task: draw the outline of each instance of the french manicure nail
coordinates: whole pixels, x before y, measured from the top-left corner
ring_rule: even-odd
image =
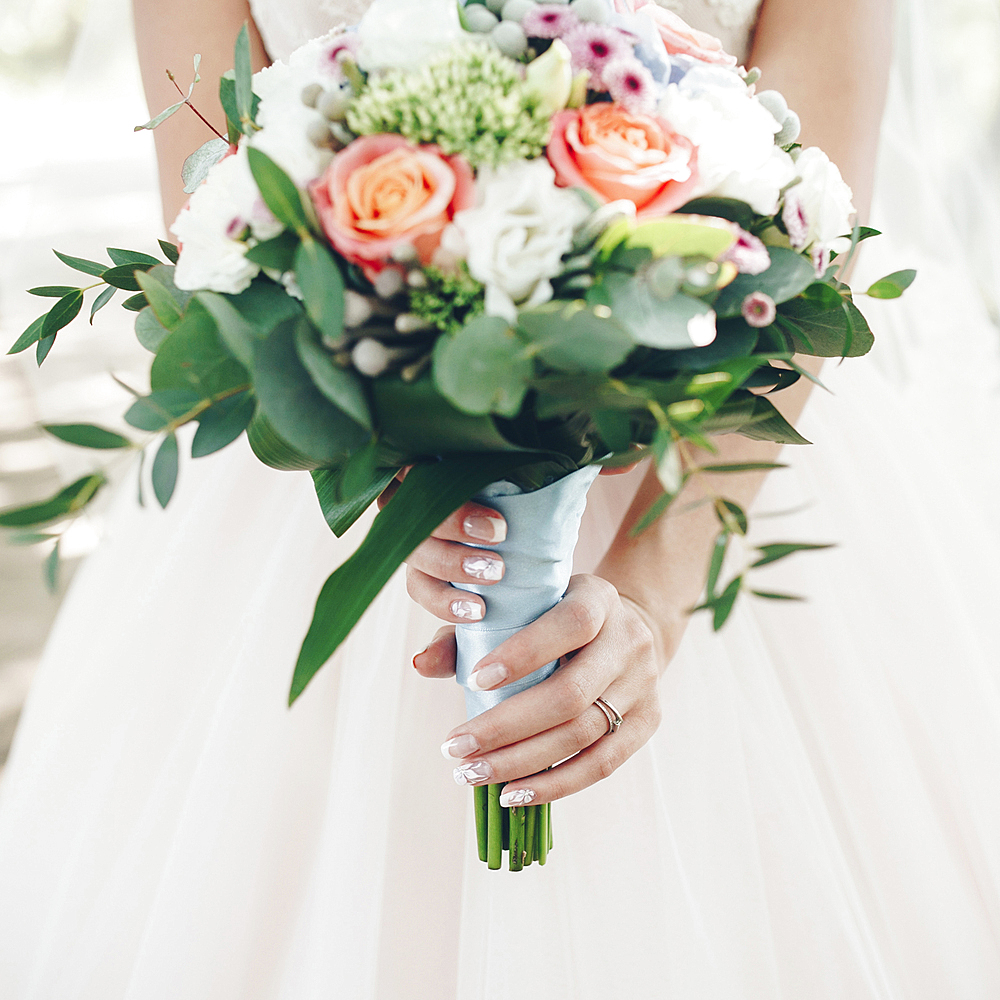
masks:
[[[489,780],[493,776],[492,768],[486,760],[480,760],[461,765],[455,768],[453,773],[455,782],[460,785],[473,784],[479,784]]]
[[[509,670],[502,664],[490,664],[471,674],[467,681],[468,689],[475,691],[484,691],[491,690],[501,685],[509,676]]]
[[[462,566],[465,573],[473,578],[491,582],[499,581],[503,575],[503,564],[501,560],[485,556],[476,555],[467,557],[463,561]]]
[[[465,758],[480,750],[480,745],[473,735],[464,734],[447,741],[441,745],[441,750],[442,754],[446,759],[461,758]]]
[[[474,515],[466,518],[463,523],[463,530],[470,537],[492,544],[504,541],[507,535],[507,526],[505,520],[501,518],[482,515]]]
[[[465,620],[474,621],[478,621],[482,619],[484,615],[483,607],[478,603],[468,600],[456,600],[450,604],[450,610],[455,617]]]
[[[536,793],[530,789],[521,788],[508,791],[505,789],[501,792],[500,799],[500,805],[503,807],[517,807],[529,804],[535,797]]]

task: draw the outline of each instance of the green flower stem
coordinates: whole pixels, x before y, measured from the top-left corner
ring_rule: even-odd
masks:
[[[475,786],[474,791],[474,804],[477,839],[479,857],[482,862],[486,862],[488,858],[489,802],[489,786]]]
[[[524,841],[524,807],[514,807],[509,810],[509,827],[510,833],[509,870],[514,871],[520,871],[523,867]]]
[[[536,823],[537,827],[537,852],[538,862],[541,866],[546,864],[550,838],[549,825],[549,807],[546,803],[545,805],[540,806]]]
[[[551,803],[545,803],[546,816],[547,838],[547,850],[551,851],[554,845],[553,830],[551,819]]]
[[[502,811],[499,801],[501,785],[495,784],[488,786],[488,839],[487,862],[490,869],[499,870],[501,866],[503,846],[502,841]]]
[[[526,853],[524,861],[525,867],[532,864],[537,855],[536,846],[536,821],[537,807],[533,806],[526,807],[524,844]]]

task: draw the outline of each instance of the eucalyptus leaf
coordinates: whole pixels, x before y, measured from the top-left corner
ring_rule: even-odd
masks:
[[[633,340],[621,323],[611,317],[600,317],[591,309],[570,310],[560,303],[545,308],[521,313],[518,319],[518,327],[532,344],[539,359],[552,368],[561,371],[606,373],[619,365],[634,348]]]
[[[246,367],[252,365],[254,353],[254,343],[260,333],[234,306],[230,297],[218,293],[203,291],[196,294],[196,299],[215,321],[218,334],[232,355]]]
[[[624,452],[629,448],[632,439],[631,430],[631,419],[629,413],[619,410],[598,410],[592,414],[592,418],[599,434],[604,442],[612,452]]]
[[[166,508],[173,495],[176,485],[179,467],[179,452],[177,439],[175,433],[168,433],[163,440],[155,456],[151,471],[151,481],[154,493],[161,508]]]
[[[636,537],[649,528],[668,508],[676,498],[676,494],[666,493],[661,493],[652,503],[642,516],[630,530],[629,537]]]
[[[139,293],[128,298],[122,303],[122,307],[126,310],[138,313],[147,307],[148,301],[144,293]]]
[[[706,594],[709,601],[716,600],[716,588],[731,538],[731,533],[723,527],[716,537],[711,555],[706,583]]]
[[[203,457],[221,450],[241,435],[255,415],[256,402],[251,391],[244,391],[232,396],[219,400],[201,414],[198,419],[199,426],[191,445],[192,458]]]
[[[0,514],[0,527],[34,527],[60,520],[78,511],[88,504],[107,481],[103,474],[95,473],[80,478],[50,498],[41,502],[4,510]]]
[[[800,602],[805,600],[801,596],[775,592],[771,592],[756,590],[751,590],[752,594],[760,598],[776,601],[781,601]]]
[[[822,357],[858,357],[868,353],[874,344],[874,338],[863,316],[849,299],[841,299],[835,308],[828,311],[817,312],[808,304],[798,298],[782,305],[779,317],[789,319],[792,325],[784,327],[791,337],[794,349],[799,353]]]
[[[53,250],[56,256],[64,263],[74,269],[93,276],[102,277],[104,273],[108,268],[107,265],[81,258],[66,255],[58,251]]]
[[[92,424],[43,424],[43,429],[64,442],[85,448],[107,450],[132,447],[132,443],[129,439],[118,433]]]
[[[177,246],[165,240],[158,239],[158,243],[164,255],[171,264],[176,264],[179,259],[179,250]]]
[[[192,194],[206,178],[211,168],[224,158],[230,147],[227,140],[217,137],[209,140],[185,159],[182,169],[183,191],[188,194]]]
[[[28,293],[40,297],[61,298],[75,291],[83,291],[77,286],[39,286],[34,288],[28,289]]]
[[[82,290],[74,289],[58,300],[46,316],[40,332],[40,339],[52,337],[71,322],[80,312],[84,298]]]
[[[150,306],[161,324],[169,330],[173,330],[180,324],[183,313],[181,308],[168,289],[150,273],[136,272],[136,279]]]
[[[47,357],[56,340],[56,334],[53,334],[40,338],[37,343],[36,348],[36,361],[38,366],[41,366],[44,361]]]
[[[93,325],[93,320],[97,312],[106,306],[112,299],[118,290],[112,286],[107,286],[94,300],[91,307],[89,322]]]
[[[147,265],[151,267],[163,264],[157,258],[141,252],[116,248],[107,248],[107,252],[115,265],[122,266],[133,264]]]
[[[688,327],[691,320],[709,313],[712,309],[706,302],[679,293],[665,300],[653,294],[648,283],[639,275],[632,277],[616,274],[606,276],[605,283],[611,302],[611,310],[636,344],[664,350],[692,348],[692,340]]]
[[[146,306],[136,315],[135,328],[136,336],[140,344],[147,350],[155,354],[159,349],[165,339],[170,335],[170,331],[160,323],[151,307]]]
[[[480,315],[454,334],[441,336],[436,342],[433,355],[433,377],[438,390],[459,410],[472,415],[494,413],[513,417],[519,410],[534,370],[533,362],[526,354],[524,345],[504,318]]]
[[[187,102],[182,101],[170,106],[150,120],[143,124],[134,127],[135,132],[143,130],[153,130],[178,111]]]
[[[7,352],[8,356],[20,353],[27,349],[36,343],[40,338],[42,329],[48,314],[44,314],[34,320],[25,330]]]
[[[885,299],[899,298],[912,283],[916,276],[917,272],[911,268],[892,273],[872,284],[866,292],[871,297]]]
[[[103,280],[110,285],[129,291],[137,292],[141,290],[135,275],[137,271],[144,271],[155,265],[143,263],[130,263],[109,268],[102,275]]]
[[[717,498],[713,505],[717,518],[724,529],[731,534],[745,535],[748,529],[748,518],[742,507],[734,502],[723,498]]]
[[[174,421],[188,416],[202,401],[200,394],[186,389],[168,389],[138,398],[125,415],[126,422],[140,430],[153,432],[162,430]]]

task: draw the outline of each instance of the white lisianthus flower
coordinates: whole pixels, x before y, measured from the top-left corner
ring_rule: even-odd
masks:
[[[174,278],[177,287],[186,290],[209,290],[235,295],[244,290],[261,269],[245,258],[248,246],[245,240],[248,234],[262,241],[276,236],[283,228],[263,203],[248,167],[245,147],[241,147],[236,154],[225,158],[213,167],[205,180],[192,195],[188,205],[182,210],[171,228],[182,246]]]
[[[748,90],[738,75],[724,68],[701,66],[689,71],[679,82],[667,86],[657,112],[667,120],[675,131],[692,141],[697,146],[699,182],[692,196],[718,195],[742,200],[760,214],[769,215],[777,211],[781,189],[795,177],[795,169],[791,158],[774,144],[774,138],[781,126],[772,115]]]
[[[574,230],[590,213],[576,193],[556,187],[554,171],[545,160],[517,161],[493,172],[482,171],[477,182],[478,207],[458,212],[442,241],[444,252],[464,259],[472,276],[486,286],[485,307],[487,314],[500,316],[514,323],[519,307],[531,308],[548,301],[553,294],[550,279],[561,270],[561,258],[571,247]]]
[[[852,219],[856,212],[850,187],[844,182],[837,166],[817,146],[798,150],[794,162],[797,183],[787,191],[782,215],[792,246],[800,250],[810,250],[818,264],[832,249],[841,250],[838,239],[849,235],[852,229]]]
[[[468,36],[462,28],[455,0],[422,0],[418,5],[411,0],[374,0],[358,25],[359,42],[358,65],[367,72],[388,68],[414,69],[431,56]]]

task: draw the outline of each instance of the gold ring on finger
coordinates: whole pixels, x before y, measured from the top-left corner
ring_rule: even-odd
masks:
[[[605,735],[608,736],[613,735],[618,732],[624,720],[621,714],[604,697],[598,697],[594,704],[604,715],[608,724],[608,729]]]

